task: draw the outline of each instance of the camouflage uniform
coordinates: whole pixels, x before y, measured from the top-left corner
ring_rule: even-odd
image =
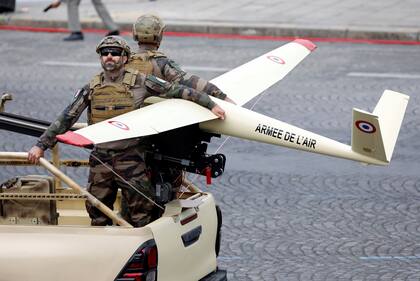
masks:
[[[153,192],[151,189],[150,180],[145,168],[143,150],[139,147],[132,147],[122,151],[106,149],[94,149],[91,154],[89,161],[90,169],[88,191],[93,194],[102,202],[106,205],[111,208],[115,202],[118,188],[121,188],[122,196],[125,200],[127,210],[122,211],[124,218],[135,227],[143,226],[150,222],[151,216],[154,206],[152,202],[135,191],[124,181],[117,176],[100,162],[96,159],[99,159],[129,183],[134,186],[149,198],[153,199]],[[113,222],[96,208],[86,201],[86,207],[89,214],[92,219],[92,225],[109,225]]]
[[[151,74],[167,81],[178,83],[223,100],[227,97],[217,86],[197,76],[188,74],[175,62],[162,53],[157,51],[160,44],[165,26],[159,17],[152,15],[144,15],[139,17],[133,27],[133,34],[134,40],[139,42],[139,48],[137,53],[132,55],[125,68],[132,68],[146,74]]]
[[[131,68],[145,74],[151,74],[167,81],[178,83],[205,93],[210,96],[224,100],[228,97],[215,85],[195,75],[191,75],[182,70],[178,64],[167,57],[164,53],[157,51],[161,42],[165,25],[159,17],[147,14],[139,17],[133,25],[133,39],[138,42],[138,52],[132,55],[126,65],[127,69]],[[182,171],[180,170],[174,173],[175,182],[171,182],[177,187],[181,185]]]
[[[99,162],[96,158],[107,164],[122,177],[147,195],[151,197],[153,193],[151,189],[150,181],[145,169],[143,151],[141,147],[142,139],[137,138],[95,145],[90,157],[90,170],[88,190],[102,202],[112,209],[117,193],[117,189],[121,188],[123,197],[127,200],[128,210],[126,219],[135,226],[143,226],[150,221],[153,204],[142,196],[135,192],[124,182]],[[131,81],[129,89],[133,97],[133,109],[141,107],[145,98],[149,96],[158,96],[166,98],[181,98],[193,101],[212,110],[215,104],[207,95],[190,88],[160,80],[153,76],[127,70],[123,67],[118,75],[112,76],[104,72],[91,81],[90,85],[86,85],[83,89],[78,91],[72,102],[59,116],[43,134],[36,145],[42,149],[52,148],[57,141],[55,136],[66,132],[78,119],[84,110],[88,108],[89,123],[100,121],[92,117],[92,99],[96,89],[107,90],[107,86],[120,85],[126,81]],[[109,219],[87,201],[87,209],[92,220],[92,225],[105,225],[113,223]]]

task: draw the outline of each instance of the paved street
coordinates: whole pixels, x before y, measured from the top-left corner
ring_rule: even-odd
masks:
[[[345,143],[350,143],[351,111],[353,107],[371,111],[385,89],[399,91],[411,97],[390,167],[363,166],[358,163],[231,138],[220,149],[228,158],[226,173],[209,187],[204,187],[204,178],[194,180],[215,196],[224,214],[222,245],[218,266],[228,270],[228,280],[330,281],[353,280],[393,280],[420,281],[420,240],[419,236],[420,186],[420,120],[418,116],[420,112],[420,70],[416,63],[420,60],[418,46],[356,44],[342,43],[318,43],[318,49],[282,81],[264,93],[263,98],[256,103],[253,110]],[[6,105],[6,111],[45,120],[52,120],[72,98],[74,91],[88,81],[99,69],[94,48],[100,38],[100,34],[89,34],[84,42],[66,43],[61,41],[62,34],[32,33],[0,31],[1,62],[3,66],[0,71],[0,91],[13,91],[15,100]],[[284,43],[279,41],[234,40],[176,37],[166,37],[162,49],[191,72],[210,79]],[[34,138],[1,131],[0,151],[26,151],[35,142]],[[43,172],[30,168],[1,167],[0,180],[4,180],[17,173],[23,174]],[[89,152],[62,145],[63,157],[85,157]],[[67,168],[67,172],[82,184],[86,183],[86,171]],[[215,151],[225,138],[212,142],[209,152]],[[246,107],[255,105],[254,99]]]
[[[253,35],[320,37],[399,40],[419,41],[420,27],[420,18],[418,14],[420,7],[420,2],[413,0],[378,0],[374,1],[354,0],[350,1],[332,0],[320,0],[316,1],[302,0],[289,1],[285,0],[237,0],[233,1],[213,0],[202,0],[193,2],[188,0],[159,0],[155,1],[141,0],[103,0],[115,21],[121,25],[123,29],[130,30],[132,24],[141,13],[153,13],[161,16],[168,25],[168,31]],[[16,13],[0,15],[0,24],[48,27],[66,27],[67,17],[64,5],[58,9],[43,14],[42,10],[49,4],[51,0],[17,0]],[[81,19],[85,28],[104,28],[90,1],[81,1],[80,10]]]

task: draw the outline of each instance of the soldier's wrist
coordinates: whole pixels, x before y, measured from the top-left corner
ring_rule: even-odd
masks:
[[[198,104],[211,110],[215,105],[215,104],[210,97],[210,96],[202,92],[197,102]]]
[[[211,110],[217,105],[214,101],[210,100],[207,107]]]
[[[222,100],[225,100],[227,96],[225,93],[221,92],[220,91],[217,95],[218,98]]]
[[[35,146],[36,146],[43,150],[44,151],[48,149],[49,147],[45,144],[41,142],[37,142]]]

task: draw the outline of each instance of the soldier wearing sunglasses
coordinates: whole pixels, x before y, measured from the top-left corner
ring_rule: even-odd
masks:
[[[43,156],[46,149],[51,148],[57,143],[56,136],[65,133],[79,118],[83,111],[87,109],[88,123],[93,124],[133,110],[141,107],[145,98],[151,96],[158,96],[166,98],[181,98],[195,102],[202,106],[207,108],[220,118],[224,119],[224,111],[210,99],[208,95],[182,85],[173,84],[153,76],[144,74],[124,67],[131,54],[129,46],[123,38],[116,36],[107,36],[97,46],[96,51],[99,55],[103,71],[92,79],[90,83],[77,92],[72,102],[59,116],[43,134],[35,145],[29,150],[28,158],[32,163],[36,163]],[[131,191],[129,185],[112,172],[115,172],[150,198],[153,198],[149,176],[145,173],[144,152],[144,145],[141,138],[135,138],[96,145],[91,153],[90,160],[90,172],[88,182],[88,190],[102,202],[112,209],[117,193],[118,188],[121,188],[123,198],[126,202],[128,211],[124,212],[124,218],[137,228],[150,222],[154,206],[152,202],[137,193]],[[113,224],[111,220],[87,201],[86,206],[91,219],[91,225],[108,225]],[[106,168],[104,164],[110,166],[113,171]]]

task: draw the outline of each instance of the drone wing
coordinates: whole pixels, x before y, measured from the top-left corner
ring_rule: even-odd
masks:
[[[317,47],[310,40],[297,39],[293,41],[269,52],[222,75],[210,81],[216,85],[233,100],[236,104],[241,106],[264,91],[284,77],[293,69],[308,55]]]
[[[215,115],[209,110],[189,101],[177,99],[166,100],[158,102],[154,99],[154,104],[87,127],[77,131],[57,136],[57,139],[61,142],[78,146],[84,146],[155,134],[193,124],[216,119]],[[211,81],[221,88],[228,96],[241,106],[280,80],[317,47],[312,42],[302,39],[297,39],[294,41],[286,44],[255,59],[228,72],[216,78]],[[214,101],[223,107],[224,101],[213,98]]]
[[[195,103],[186,100],[178,99],[167,99],[142,108],[89,126],[74,132],[69,131],[56,137],[61,142],[77,146],[84,146],[120,140],[151,135],[181,127],[210,120],[217,118],[211,111]]]

